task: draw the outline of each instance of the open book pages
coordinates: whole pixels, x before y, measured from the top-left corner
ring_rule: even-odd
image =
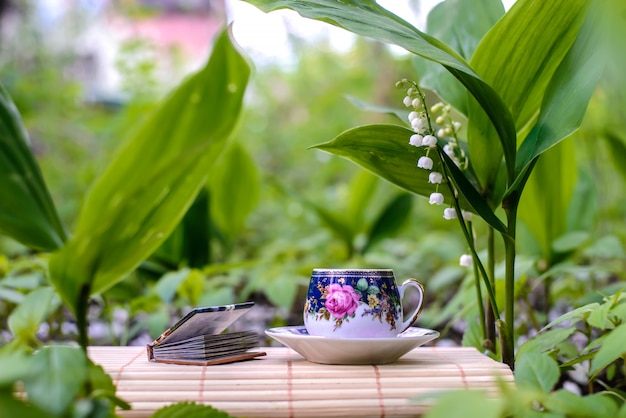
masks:
[[[265,355],[265,353],[256,351],[249,352],[249,350],[259,345],[259,337],[254,331],[224,332],[230,325],[254,306],[254,302],[237,304],[198,308],[191,311],[147,346],[148,357],[150,361],[180,364],[188,364],[209,365],[233,362]]]

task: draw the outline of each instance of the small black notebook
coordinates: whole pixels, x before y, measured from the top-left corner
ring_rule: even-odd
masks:
[[[260,345],[258,334],[252,331],[224,332],[224,330],[254,306],[254,302],[199,308],[194,309],[147,346],[148,360],[154,362],[200,365],[209,365],[229,363],[266,355],[264,352],[248,351]]]

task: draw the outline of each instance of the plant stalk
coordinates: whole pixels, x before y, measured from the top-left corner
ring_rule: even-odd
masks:
[[[496,333],[495,318],[493,310],[491,306],[491,302],[487,299],[485,309],[485,329],[486,327],[485,337],[486,343],[490,345],[489,349],[494,353],[496,350]],[[489,280],[494,291],[496,293],[495,272],[495,235],[493,227],[488,227],[488,238],[487,247],[488,253],[487,268],[487,272],[489,276]]]
[[[505,295],[504,320],[506,329],[504,333],[501,333],[502,339],[502,360],[514,371],[514,307],[515,297],[514,293],[515,279],[515,267],[516,251],[515,236],[516,232],[517,210],[519,202],[519,193],[513,193],[506,198],[503,202],[503,208],[506,214],[508,236],[503,236],[505,248]]]
[[[76,315],[78,335],[78,342],[83,351],[87,354],[87,349],[89,344],[88,325],[88,313],[90,290],[90,284],[86,283],[82,285],[79,293],[76,310]]]

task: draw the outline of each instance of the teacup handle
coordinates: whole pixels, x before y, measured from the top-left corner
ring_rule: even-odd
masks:
[[[414,310],[409,313],[411,314],[405,314],[404,316],[409,318],[405,321],[404,321],[400,327],[400,332],[402,332],[409,328],[415,321],[421,313],[425,297],[425,293],[423,285],[415,279],[408,279],[399,286],[398,287],[400,299],[402,304],[404,296],[405,290],[411,287],[417,289],[420,298],[418,303]]]

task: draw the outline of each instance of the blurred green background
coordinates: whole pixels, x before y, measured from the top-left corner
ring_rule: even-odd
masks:
[[[300,324],[303,296],[313,267],[393,267],[399,280],[413,276],[425,284],[429,301],[417,325],[442,330],[442,340],[481,346],[470,319],[476,317],[472,276],[457,261],[466,250],[457,224],[443,219],[439,210],[342,159],[307,148],[329,140],[350,127],[377,122],[405,123],[396,117],[359,108],[350,97],[383,106],[400,108],[404,93],[393,88],[397,80],[416,77],[416,63],[409,57],[374,41],[355,39],[349,48],[336,49],[332,33],[311,39],[294,29],[276,49],[290,53],[288,63],[250,51],[255,67],[240,125],[226,152],[211,170],[208,183],[171,239],[129,278],[95,299],[91,309],[92,337],[95,344],[141,344],[155,337],[188,307],[255,300],[261,308],[247,320],[260,330],[271,325]],[[158,101],[208,55],[211,27],[226,23],[231,5],[212,1],[210,6],[130,1],[103,3],[96,10],[78,7],[47,20],[42,17],[42,5],[35,1],[3,1],[0,46],[0,80],[13,98],[24,119],[41,169],[65,224],[71,227],[88,187],[110,159],[116,147]],[[623,288],[626,203],[623,192],[626,177],[625,96],[618,65],[607,72],[590,105],[582,129],[564,143],[571,158],[560,168],[574,181],[574,195],[564,209],[566,234],[546,244],[533,231],[533,211],[541,211],[545,200],[535,198],[521,217],[518,266],[520,318],[517,327],[521,335],[573,307]],[[28,292],[46,283],[46,254],[34,254],[10,239],[0,235],[0,344],[11,338],[5,320]],[[141,28],[155,27],[170,18],[203,17],[207,36],[191,48],[160,43],[159,38],[143,35]],[[70,340],[76,336],[69,315],[60,307],[41,328],[41,340]],[[102,80],[101,57],[106,56],[116,79],[112,89]],[[428,9],[423,2],[413,1],[414,17]],[[477,224],[479,243],[484,242],[484,225]],[[130,36],[119,38],[117,32],[130,27]],[[558,175],[551,167],[541,175]],[[111,41],[117,46],[113,52],[107,49]]]

